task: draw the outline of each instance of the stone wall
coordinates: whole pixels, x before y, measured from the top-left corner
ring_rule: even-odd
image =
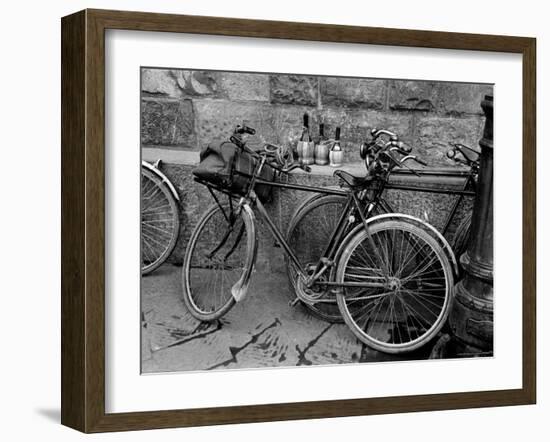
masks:
[[[324,122],[327,136],[333,136],[335,127],[342,126],[342,139],[347,162],[358,161],[358,147],[371,127],[382,127],[395,131],[416,148],[417,154],[435,166],[455,166],[445,155],[447,148],[433,143],[455,141],[476,147],[484,124],[480,104],[484,95],[492,92],[491,85],[418,81],[268,74],[256,74],[206,71],[142,69],[142,107],[141,132],[142,146],[197,151],[214,140],[227,138],[235,125],[243,122],[257,129],[257,136],[250,142],[260,144],[266,141],[281,144],[296,140],[301,131],[302,116],[306,111],[310,116],[312,132],[317,133],[319,123]]]
[[[162,169],[174,184],[181,198],[181,230],[178,244],[169,261],[180,264],[191,233],[199,218],[213,201],[205,187],[193,181],[191,171],[198,160],[197,152],[214,140],[227,139],[235,125],[244,122],[257,130],[256,136],[249,140],[249,144],[268,142],[281,144],[296,141],[301,132],[302,117],[305,111],[310,115],[310,125],[315,137],[320,122],[324,122],[327,136],[333,136],[336,126],[342,127],[342,142],[348,164],[364,173],[358,154],[358,147],[371,127],[386,128],[396,132],[415,148],[415,152],[432,166],[458,167],[445,156],[448,148],[434,143],[454,141],[477,147],[484,124],[480,103],[484,95],[493,92],[489,85],[412,81],[237,73],[202,71],[142,69],[142,109],[141,130],[144,159],[151,161],[163,158]],[[421,217],[440,229],[454,201],[454,196],[391,190],[387,197],[395,210]],[[283,233],[297,204],[307,194],[303,192],[275,190],[273,200],[265,206]],[[276,248],[267,228],[259,221],[259,251],[256,269],[263,271],[284,271],[283,252]],[[329,166],[315,166],[312,174],[294,173],[290,181],[319,186],[338,185]],[[457,224],[472,207],[472,199],[468,197],[462,204],[447,236],[451,239]]]

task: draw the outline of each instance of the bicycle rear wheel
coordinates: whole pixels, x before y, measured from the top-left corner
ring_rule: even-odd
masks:
[[[312,271],[314,267],[319,261],[345,207],[347,199],[345,196],[333,195],[326,195],[305,200],[307,201],[298,208],[290,223],[287,233],[287,241],[303,268]],[[317,286],[306,288],[299,280],[297,269],[290,259],[285,255],[287,272],[293,291],[300,299],[303,295],[318,298],[319,302],[314,304],[303,303],[314,315],[331,322],[343,322],[335,297],[328,288]]]
[[[232,288],[247,285],[255,258],[256,244],[253,220],[242,210],[237,214],[232,215],[228,208],[222,209],[218,206],[213,206],[201,218],[192,234],[185,254],[182,278],[183,286],[183,300],[191,315],[200,321],[212,321],[218,319],[229,311],[235,303],[235,299],[232,293]]]
[[[141,262],[142,276],[150,273],[164,263],[174,249],[178,238],[180,222],[177,202],[169,189],[161,179],[151,171],[142,166],[141,171]]]
[[[369,233],[363,228],[347,241],[337,266],[336,281],[342,283],[365,284],[361,287],[343,287],[336,298],[345,321],[357,338],[374,349],[388,353],[402,353],[414,350],[425,344],[437,334],[447,319],[451,304],[453,284],[453,274],[451,265],[443,249],[429,233],[413,224],[398,220],[382,220],[369,225]]]

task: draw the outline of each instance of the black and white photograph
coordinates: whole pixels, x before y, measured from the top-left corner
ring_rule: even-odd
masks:
[[[493,238],[492,200],[493,138],[493,85],[381,78],[359,78],[271,73],[208,71],[144,66],[141,70],[141,371],[151,373],[285,367],[493,356],[492,288]]]
[[[435,442],[547,440],[550,391],[543,375],[550,368],[548,302],[550,286],[550,207],[547,203],[550,101],[550,28],[541,1],[510,5],[502,2],[355,2],[208,0],[199,2],[87,0],[41,2],[24,0],[4,4],[3,126],[4,166],[3,270],[2,423],[0,440],[65,442],[121,440],[277,442],[288,440],[330,441],[361,436],[374,440]]]

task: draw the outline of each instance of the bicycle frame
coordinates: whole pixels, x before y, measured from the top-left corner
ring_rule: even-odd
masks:
[[[265,181],[258,177],[266,162],[266,158],[262,156],[250,178],[250,183],[245,195],[241,197],[235,209],[239,210],[244,206],[248,212],[256,208],[268,227],[276,242],[283,248],[284,252],[296,267],[298,273],[308,286],[315,284],[326,286],[347,287],[383,287],[385,283],[365,283],[317,281],[331,265],[346,234],[346,225],[349,221],[350,214],[356,211],[359,215],[363,226],[368,230],[367,217],[364,216],[358,194],[365,189],[337,189],[301,184]],[[263,204],[257,197],[254,191],[255,185],[266,185],[276,188],[289,189],[329,195],[338,195],[347,197],[346,205],[332,234],[328,241],[321,259],[317,264],[312,275],[309,277],[282,233],[268,214]],[[428,187],[406,185],[384,182],[383,186],[378,190],[375,198],[372,202],[382,208],[384,212],[389,213],[393,212],[390,204],[380,196],[384,190],[400,190],[452,195],[458,196],[445,222],[443,233],[447,230],[453,218],[460,203],[465,196],[474,196],[475,192],[467,189],[475,183],[473,171],[464,171],[450,172],[446,171],[400,170],[391,173],[400,174],[415,174],[431,176],[435,175],[445,177],[464,177],[464,184],[461,189],[440,189]],[[212,190],[217,190],[229,196],[230,206],[233,211],[232,198],[237,196],[228,191],[210,183],[195,180],[208,187],[217,204],[221,207],[221,203]],[[281,172],[281,168],[273,167]],[[424,223],[428,227],[432,227],[428,224]],[[452,260],[456,265],[456,259]]]
[[[454,195],[459,196],[455,200],[451,209],[446,218],[442,232],[445,236],[460,204],[463,200],[465,196],[474,196],[475,192],[467,189],[475,186],[475,174],[472,170],[452,172],[447,171],[403,170],[395,170],[391,172],[394,175],[411,174],[415,173],[426,176],[453,177],[461,177],[465,178],[462,189],[436,189],[419,186],[410,186],[387,183],[385,189],[412,191],[441,194]],[[389,213],[394,211],[391,206],[385,199],[381,199],[382,207]]]

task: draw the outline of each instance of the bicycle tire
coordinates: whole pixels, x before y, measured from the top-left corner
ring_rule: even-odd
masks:
[[[209,322],[218,319],[224,315],[233,307],[236,301],[230,290],[238,283],[250,278],[256,254],[256,237],[254,227],[254,220],[243,210],[236,214],[234,223],[230,224],[225,217],[230,211],[225,207],[223,212],[219,206],[212,206],[200,219],[191,236],[185,255],[182,273],[183,299],[185,305],[192,316],[200,321]],[[216,295],[220,297],[219,305],[207,310],[207,303],[212,304]],[[204,299],[200,300],[199,290],[202,284],[204,289],[202,294]],[[219,284],[220,293],[214,293]],[[224,285],[224,277],[229,280]],[[225,271],[233,272],[225,275]]]
[[[365,228],[353,233],[344,241],[337,266],[335,279],[338,283],[368,280],[383,281],[384,286],[369,289],[345,287],[337,293],[337,302],[344,320],[356,337],[368,346],[381,352],[393,354],[410,352],[424,345],[436,336],[446,321],[450,310],[453,294],[453,272],[451,264],[444,250],[428,232],[412,223],[399,220],[379,220],[370,224],[368,234]],[[387,270],[382,269],[381,263],[373,258],[372,244],[384,252]],[[425,250],[430,260],[414,251],[417,246],[419,251]],[[418,266],[423,266],[427,269],[418,274]],[[421,263],[411,270],[409,266],[417,264],[419,259]],[[401,257],[404,262],[397,263],[397,256]],[[435,319],[432,324],[428,319],[429,315]],[[401,237],[401,246],[396,245]],[[372,242],[367,238],[370,234]],[[403,271],[406,275],[401,279]]]
[[[453,237],[452,244],[452,248],[458,260],[466,251],[468,246],[471,227],[472,214],[469,212],[459,224]]]
[[[142,166],[141,171],[141,264],[141,275],[150,274],[166,261],[174,249],[178,240],[180,224],[178,204],[167,185],[153,172]]]

